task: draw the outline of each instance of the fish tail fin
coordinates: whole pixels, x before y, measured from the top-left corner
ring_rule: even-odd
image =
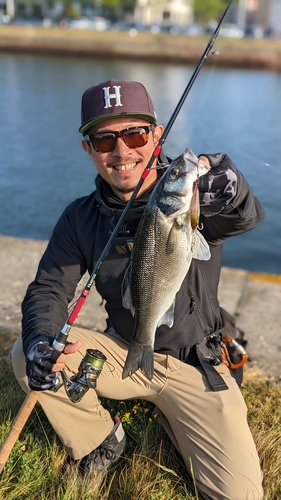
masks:
[[[141,370],[150,381],[153,377],[154,367],[154,353],[153,346],[145,347],[147,346],[142,347],[137,344],[132,343],[129,348],[125,364],[123,369],[122,378],[123,379],[133,374],[140,368]]]

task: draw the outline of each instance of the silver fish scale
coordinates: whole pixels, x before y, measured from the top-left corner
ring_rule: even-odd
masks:
[[[142,227],[139,233],[140,237],[135,246],[136,250],[131,278],[131,292],[134,299],[135,315],[135,340],[141,338],[144,344],[154,342],[154,335],[159,320],[172,304],[176,294],[188,270],[191,259],[190,247],[191,241],[191,230],[189,222],[186,226],[179,226],[176,221],[170,224],[159,211],[158,216],[148,214],[142,220]]]

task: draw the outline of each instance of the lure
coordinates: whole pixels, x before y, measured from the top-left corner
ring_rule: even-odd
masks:
[[[198,180],[196,180],[193,187],[193,194],[190,207],[190,220],[192,229],[194,230],[198,227],[199,223],[200,215],[199,191],[198,184]]]

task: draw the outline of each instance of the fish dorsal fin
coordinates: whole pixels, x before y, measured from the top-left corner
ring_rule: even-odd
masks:
[[[170,307],[169,308],[160,319],[158,322],[157,327],[158,327],[163,324],[164,325],[166,325],[171,328],[173,326],[174,322],[175,301],[175,299],[174,298],[174,300]]]
[[[133,316],[135,315],[135,309],[133,303],[130,284],[131,269],[132,265],[131,262],[126,270],[126,271],[123,279],[121,291],[122,295],[122,303],[123,307],[130,310]]]
[[[192,251],[192,257],[199,260],[209,260],[211,256],[209,246],[202,234],[197,230],[195,230],[193,234],[194,239],[194,243]]]

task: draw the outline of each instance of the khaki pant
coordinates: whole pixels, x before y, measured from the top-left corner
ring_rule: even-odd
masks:
[[[40,395],[39,401],[51,424],[67,450],[75,459],[79,459],[101,444],[113,428],[113,423],[108,412],[100,404],[97,395],[117,400],[132,399],[143,399],[153,402],[166,417],[169,434],[182,456],[188,469],[192,463],[193,473],[199,490],[213,500],[261,500],[263,496],[261,483],[262,477],[257,452],[246,419],[246,406],[235,380],[231,377],[227,368],[222,363],[217,368],[229,387],[228,391],[213,392],[202,370],[184,363],[172,357],[161,354],[155,354],[155,370],[153,378],[150,382],[139,370],[131,377],[122,380],[122,371],[127,354],[128,344],[116,337],[73,327],[70,332],[69,342],[80,340],[84,343],[81,351],[67,357],[67,368],[69,376],[76,373],[82,357],[89,348],[101,350],[114,367],[114,372],[106,363],[97,383],[97,389],[88,391],[79,403],[71,403],[63,387],[56,393],[45,391]],[[28,390],[21,336],[15,344],[12,353],[13,368],[18,381],[25,392]]]

